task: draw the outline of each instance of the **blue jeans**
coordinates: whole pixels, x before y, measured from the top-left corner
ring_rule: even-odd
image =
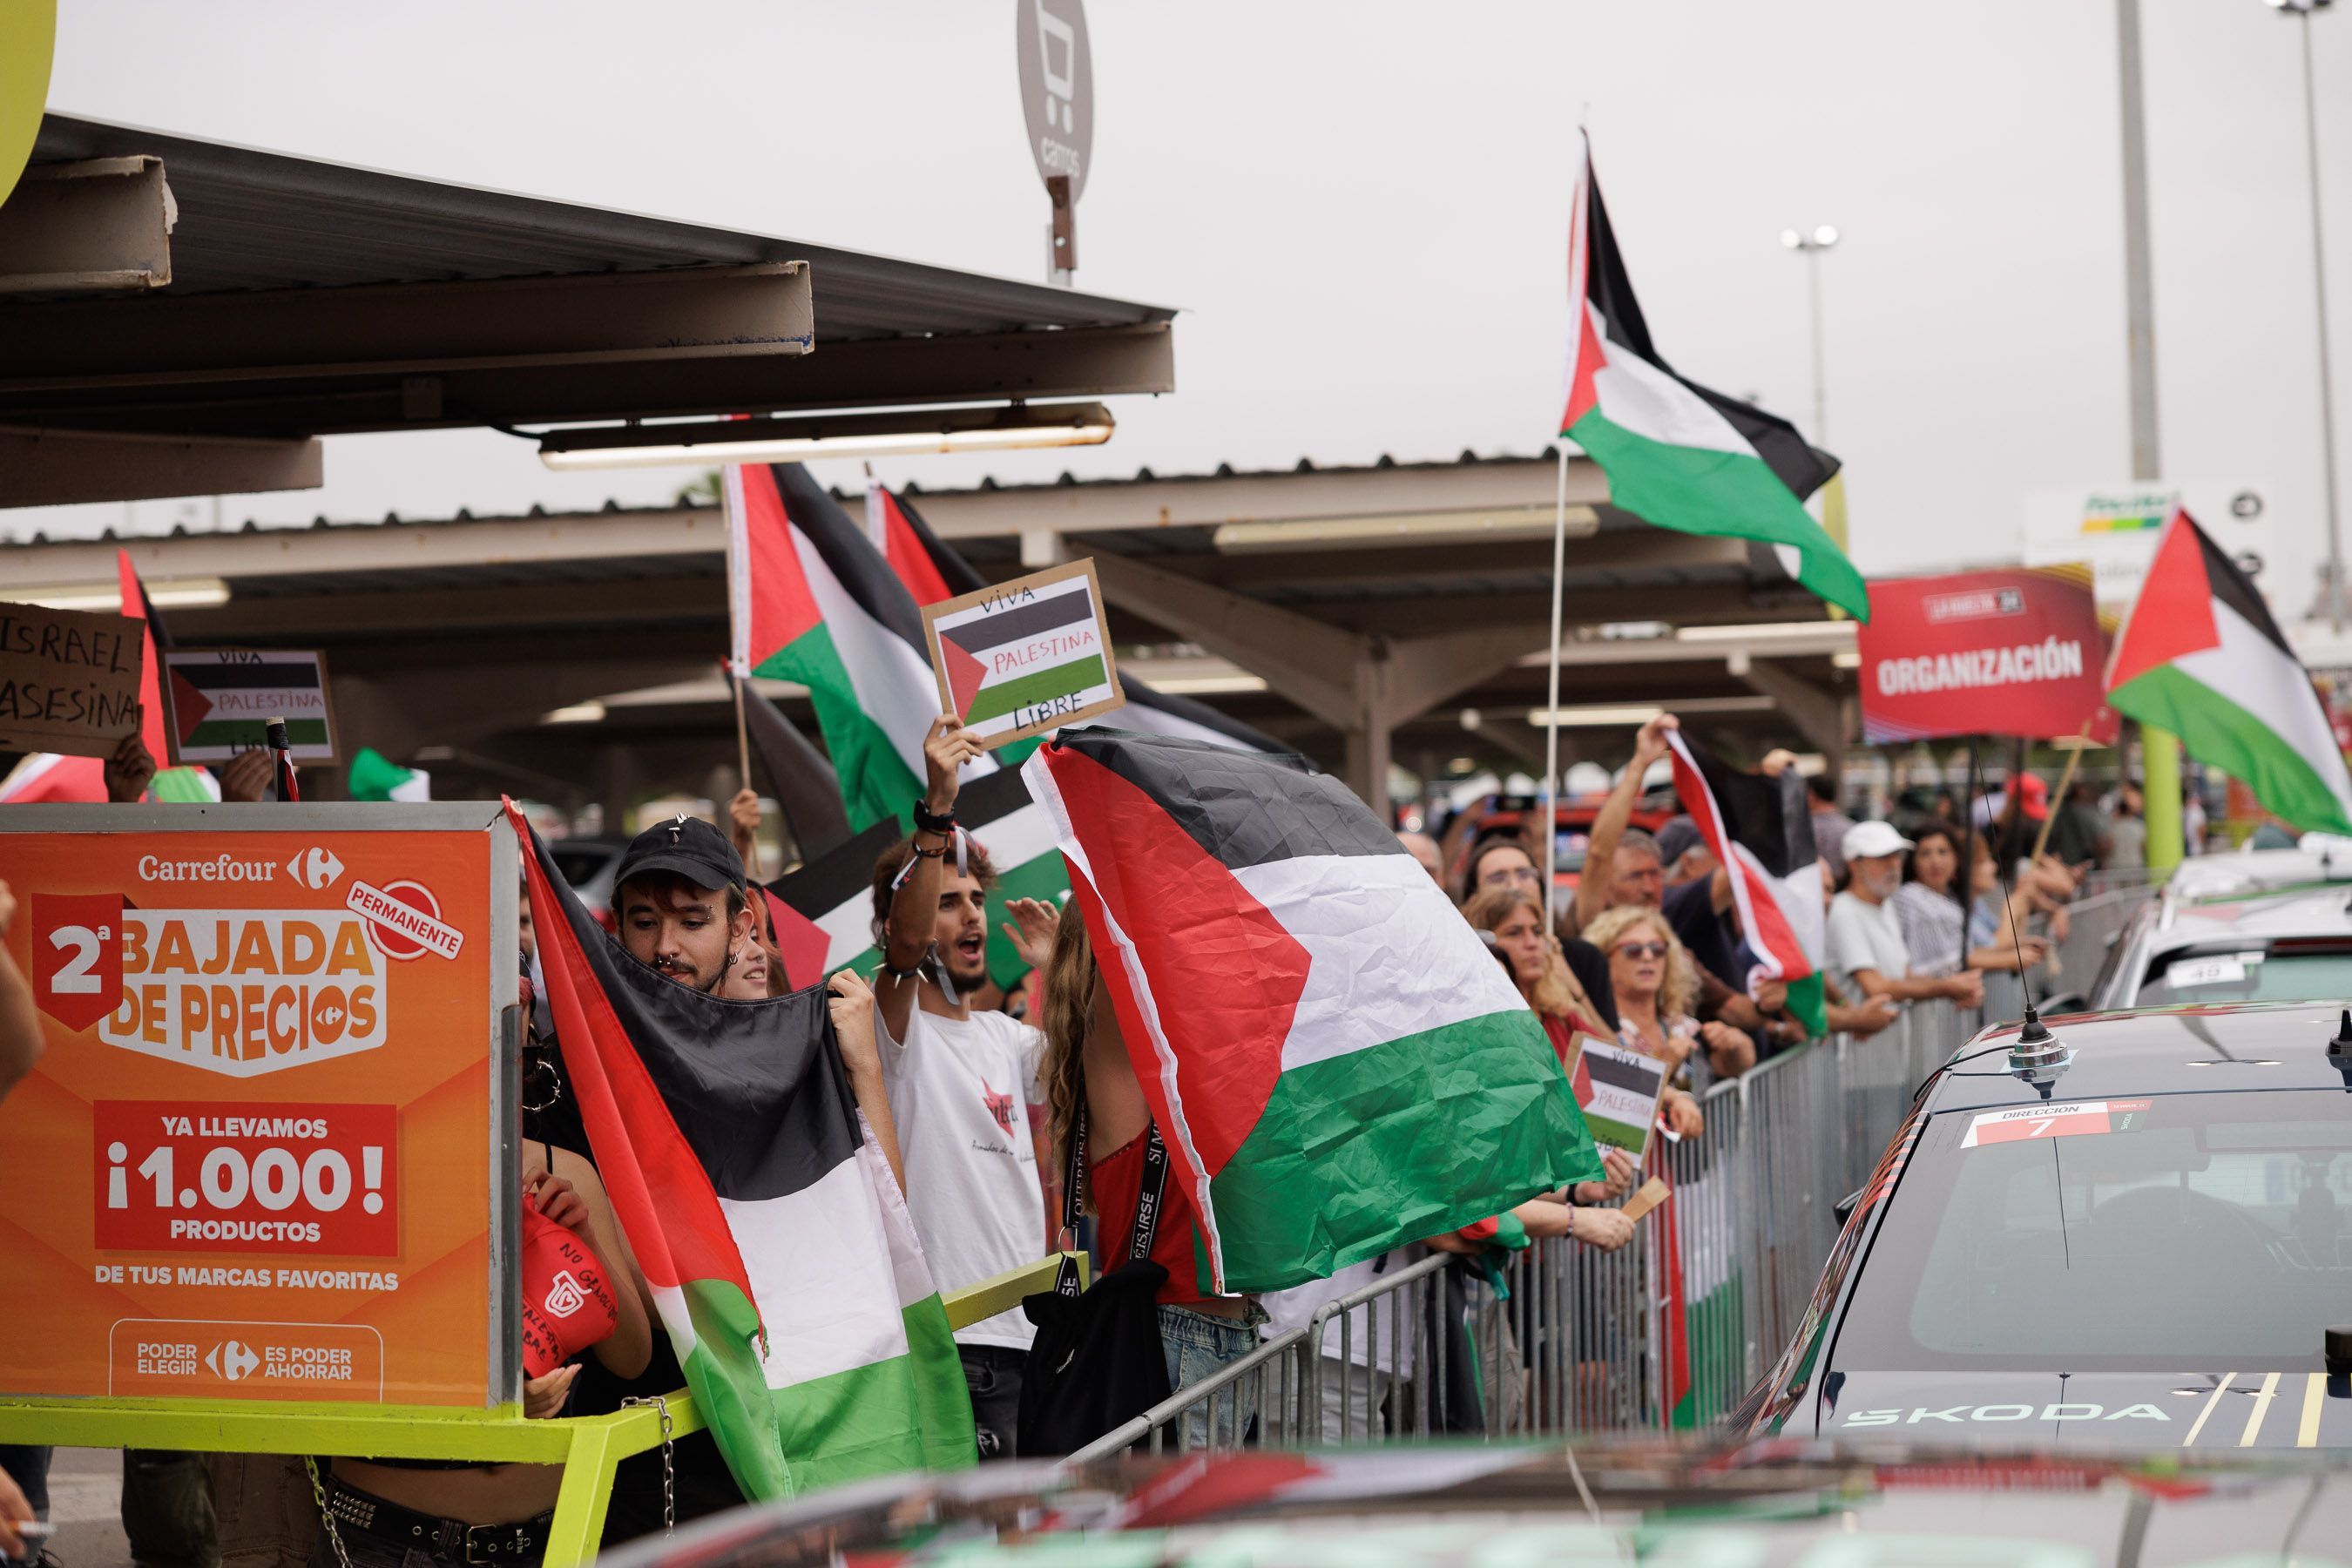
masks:
[[[1244,1319],[1229,1319],[1198,1312],[1183,1307],[1161,1304],[1157,1310],[1171,1386],[1180,1391],[1207,1378],[1258,1348],[1257,1324],[1265,1313],[1254,1304]],[[1181,1447],[1189,1449],[1211,1447],[1213,1410],[1218,1446],[1239,1447],[1255,1415],[1254,1376],[1217,1393],[1182,1415]]]

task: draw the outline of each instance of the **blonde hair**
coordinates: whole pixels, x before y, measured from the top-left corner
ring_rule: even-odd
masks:
[[[1643,905],[1618,905],[1606,910],[1584,929],[1583,938],[1610,954],[1620,939],[1636,928],[1646,924],[1662,935],[1667,950],[1664,977],[1658,994],[1657,1009],[1661,1018],[1689,1014],[1701,990],[1696,965],[1661,911]]]
[[[1545,1016],[1566,1017],[1580,1010],[1591,1010],[1589,1000],[1559,953],[1547,943],[1545,972],[1530,995],[1532,1010]],[[1543,929],[1544,910],[1536,896],[1521,889],[1505,888],[1477,891],[1464,907],[1464,916],[1475,930],[1494,932],[1522,909],[1535,915],[1539,931]]]
[[[1041,1020],[1045,1044],[1038,1072],[1048,1107],[1049,1156],[1057,1171],[1066,1159],[1067,1142],[1085,1093],[1083,1051],[1091,1025],[1099,980],[1086,925],[1075,899],[1063,908],[1042,986]]]

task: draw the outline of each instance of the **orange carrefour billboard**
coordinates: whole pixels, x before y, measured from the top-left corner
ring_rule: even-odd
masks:
[[[479,1405],[506,1383],[494,1345],[492,1244],[513,1183],[492,1179],[495,1037],[515,976],[513,844],[486,806],[0,807],[0,872],[18,904],[5,944],[32,985],[47,1048],[34,1073],[0,1105],[0,1255],[9,1258],[0,1394],[343,1401]]]

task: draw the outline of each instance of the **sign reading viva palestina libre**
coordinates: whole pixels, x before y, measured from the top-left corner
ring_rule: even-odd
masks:
[[[2089,721],[2091,739],[2105,743],[2116,738],[2116,715],[2102,706],[2106,645],[2086,568],[2018,569],[1871,582],[1872,620],[1856,630],[1864,738],[1874,743],[1972,733],[2053,738],[2078,735]]]
[[[0,1105],[0,1230],[10,1262],[11,1300],[0,1337],[0,1394],[386,1401],[479,1406],[489,1386],[490,1130],[492,841],[488,831],[0,831],[0,873],[23,901],[5,941],[31,982],[47,1047],[33,1074]]]

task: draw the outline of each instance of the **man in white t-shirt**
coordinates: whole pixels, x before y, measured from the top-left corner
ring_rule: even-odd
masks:
[[[1973,972],[1938,977],[1913,977],[1910,953],[1891,899],[1901,884],[1903,855],[1913,846],[1888,823],[1874,820],[1855,825],[1844,833],[1840,848],[1852,879],[1848,889],[1835,896],[1829,911],[1825,945],[1827,969],[1847,993],[1897,1001],[1946,997],[1970,1007],[1982,1003],[1982,976]]]
[[[1002,1013],[972,1009],[969,999],[987,983],[985,897],[996,876],[982,845],[967,837],[960,854],[953,817],[960,766],[982,753],[951,714],[936,721],[926,740],[927,793],[914,806],[918,831],[878,860],[874,876],[875,937],[885,955],[877,980],[884,1077],[905,1161],[907,1201],[936,1284],[943,1291],[961,1289],[1045,1256],[1048,1226],[1027,1110],[1042,1098],[1035,1082],[1044,1036]],[[1017,1308],[960,1331],[956,1336],[973,1405],[981,1458],[1012,1456],[1021,1383],[1034,1328]],[[1052,922],[1008,926],[1025,962],[1041,966],[1052,942]]]

